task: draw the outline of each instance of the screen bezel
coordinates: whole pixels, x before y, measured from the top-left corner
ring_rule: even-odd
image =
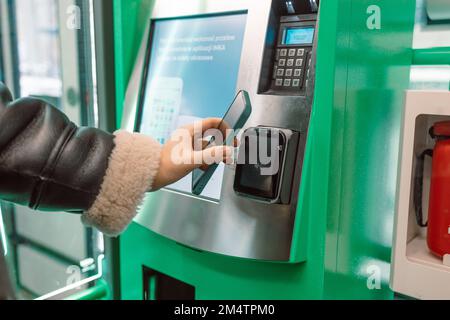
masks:
[[[314,42],[316,30],[317,29],[312,26],[298,26],[294,27],[285,27],[284,29],[282,43],[286,46],[311,46]],[[312,38],[310,42],[300,43],[287,43],[288,32],[294,30],[312,30]]]
[[[148,35],[146,50],[139,91],[137,103],[137,108],[135,121],[134,126],[134,131],[140,133],[141,133],[141,128],[144,109],[144,103],[147,90],[147,81],[148,81],[151,58],[153,52],[154,30],[155,24],[162,21],[196,19],[201,19],[218,17],[222,16],[243,15],[248,15],[248,10],[239,10],[235,11],[231,11],[223,12],[192,15],[174,17],[160,18],[154,18],[150,19],[150,24],[149,37]]]

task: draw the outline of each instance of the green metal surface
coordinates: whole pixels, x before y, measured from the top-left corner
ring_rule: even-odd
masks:
[[[413,57],[413,65],[450,65],[450,47],[438,47],[434,48],[420,49],[414,50]]]
[[[410,67],[412,60],[412,42],[415,8],[415,0],[378,0],[376,4],[380,10],[380,29],[369,29],[367,23],[371,16],[369,8],[375,1],[366,0],[341,0],[351,18],[341,21],[343,34],[339,35],[338,53],[339,61],[336,70],[336,97],[333,109],[333,144],[332,148],[329,205],[327,231],[325,298],[366,299],[390,299],[394,296],[389,287],[390,267],[396,197],[397,173],[400,148],[400,133],[405,91],[409,87]]]
[[[123,299],[143,299],[142,265],[151,268],[194,286],[197,299],[254,299],[393,298],[387,285],[388,274],[383,273],[382,290],[368,290],[366,268],[372,264],[385,270],[389,268],[392,237],[400,122],[404,91],[409,85],[409,69],[412,59],[411,48],[415,6],[412,0],[376,0],[382,11],[381,30],[367,30],[367,21],[370,17],[367,10],[373,1],[340,0],[321,2],[316,94],[306,155],[305,168],[300,197],[301,201],[296,222],[293,254],[301,254],[302,246],[306,245],[307,262],[302,264],[277,264],[243,260],[196,251],[179,245],[134,223],[121,238],[121,285]],[[142,34],[146,22],[142,17],[151,13],[153,1],[115,0],[116,55],[118,115],[122,109],[123,97],[139,43],[138,34]]]

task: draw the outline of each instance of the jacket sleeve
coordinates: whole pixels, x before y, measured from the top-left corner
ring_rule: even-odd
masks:
[[[0,199],[42,211],[63,211],[82,214],[82,220],[86,225],[94,227],[110,236],[116,236],[123,232],[135,216],[139,205],[147,191],[151,189],[153,181],[159,169],[161,146],[151,138],[142,135],[119,131],[111,135],[95,128],[79,128],[74,124],[60,111],[42,100],[29,98],[12,101],[11,95],[5,86],[0,83]]]

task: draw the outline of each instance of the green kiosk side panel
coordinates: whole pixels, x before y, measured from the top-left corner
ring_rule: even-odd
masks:
[[[368,262],[375,262],[384,269],[389,267],[394,207],[399,134],[403,92],[408,87],[414,10],[413,1],[405,0],[394,1],[378,0],[377,4],[382,8],[382,30],[367,30],[369,1],[322,1],[315,104],[311,122],[311,134],[306,153],[306,166],[301,196],[305,204],[299,212],[307,223],[308,232],[296,236],[293,250],[300,250],[297,245],[306,241],[308,260],[302,264],[280,264],[243,260],[192,250],[160,236],[134,222],[121,238],[121,286],[123,299],[143,299],[143,266],[147,267],[194,286],[197,299],[311,299],[332,298],[393,298],[385,282],[377,292],[367,289],[368,276],[361,269]],[[146,21],[151,13],[154,1],[140,0],[114,0],[118,113],[120,116],[126,88]],[[303,230],[299,223],[296,230]],[[390,278],[383,274],[383,281]]]
[[[405,0],[394,1],[340,0],[342,4],[347,6],[352,18],[343,22],[351,32],[339,38],[337,72],[347,68],[347,77],[336,77],[336,93],[333,111],[333,128],[330,185],[327,237],[325,288],[325,298],[352,299],[393,299],[389,285],[396,199],[397,174],[400,149],[400,137],[405,91],[409,88],[412,59],[412,43],[416,5],[415,1]]]

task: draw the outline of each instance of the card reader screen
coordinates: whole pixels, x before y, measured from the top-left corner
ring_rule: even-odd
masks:
[[[298,28],[286,28],[285,32],[284,41],[283,45],[310,45],[313,43],[315,31],[314,27]]]
[[[151,136],[163,144],[168,140],[175,129],[209,117],[221,118],[226,112],[232,99],[235,95],[247,17],[246,13],[234,13],[230,14],[156,20],[152,24],[152,33],[147,52],[146,70],[146,78],[143,84],[144,90],[141,94],[140,115],[137,126],[140,132]],[[202,196],[216,200],[220,200],[224,168],[222,164],[206,187]],[[171,190],[189,194],[192,190],[192,176],[187,177],[167,188]]]

